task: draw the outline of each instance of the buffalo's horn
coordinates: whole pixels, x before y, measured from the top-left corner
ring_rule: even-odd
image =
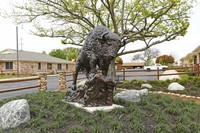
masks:
[[[100,39],[105,40],[106,40],[105,35],[106,35],[110,32],[103,32],[100,37]]]

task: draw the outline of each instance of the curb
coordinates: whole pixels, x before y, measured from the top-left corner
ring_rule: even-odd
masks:
[[[194,101],[200,103],[200,97],[198,96],[192,96],[184,94],[180,94],[168,92],[158,91],[149,91],[149,93],[158,94],[170,96],[176,98],[181,98],[187,100],[196,100]]]

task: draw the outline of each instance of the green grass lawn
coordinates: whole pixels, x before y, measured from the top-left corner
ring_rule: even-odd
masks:
[[[13,78],[18,78],[17,75],[0,75],[0,79],[4,79]],[[19,77],[30,77],[32,75],[19,75]]]
[[[189,77],[188,74],[183,74],[179,75],[182,80],[188,80]]]
[[[11,99],[7,99],[0,101],[0,106],[7,102],[11,100],[23,98],[27,99],[29,103],[30,107],[31,119],[29,122],[22,125],[14,129],[4,131],[0,129],[0,132],[5,133],[176,133],[196,133],[200,132],[200,105],[197,104],[191,101],[183,101],[180,99],[176,99],[174,100],[167,96],[161,96],[157,94],[150,94],[143,96],[140,102],[136,103],[132,103],[121,101],[115,101],[115,103],[122,105],[126,108],[122,109],[116,109],[108,113],[100,111],[96,111],[95,113],[91,114],[86,112],[71,105],[65,103],[61,101],[64,97],[65,93],[51,92],[46,93],[42,93],[32,94],[16,97]]]

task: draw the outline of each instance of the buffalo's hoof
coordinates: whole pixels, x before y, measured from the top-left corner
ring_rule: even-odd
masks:
[[[71,90],[75,91],[77,89],[76,86],[77,85],[73,85],[69,88],[71,88]]]
[[[89,73],[89,80],[92,80],[95,76],[96,74],[95,73],[91,73],[90,75]]]

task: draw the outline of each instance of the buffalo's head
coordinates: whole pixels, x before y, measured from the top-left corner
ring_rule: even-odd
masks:
[[[110,32],[108,28],[104,26],[98,26],[91,30],[85,42],[84,47],[83,49],[93,51],[99,58],[103,58],[104,59],[108,62],[110,62],[112,60],[116,57],[119,50],[122,46],[121,38],[115,33],[111,32]]]
[[[119,50],[121,46],[121,41],[120,37],[116,34],[112,32],[110,32],[104,36],[105,41],[106,39],[104,46],[108,48],[105,49],[106,52],[107,50],[107,54],[108,58],[112,59],[111,60],[115,58],[116,57]]]
[[[119,50],[121,46],[121,41],[120,37],[116,34],[112,32],[107,32],[109,33],[104,34],[100,40],[99,38],[100,42],[98,46],[96,46],[97,49],[95,50],[96,52],[99,56],[100,57],[104,58],[109,62],[115,58],[116,57]]]

